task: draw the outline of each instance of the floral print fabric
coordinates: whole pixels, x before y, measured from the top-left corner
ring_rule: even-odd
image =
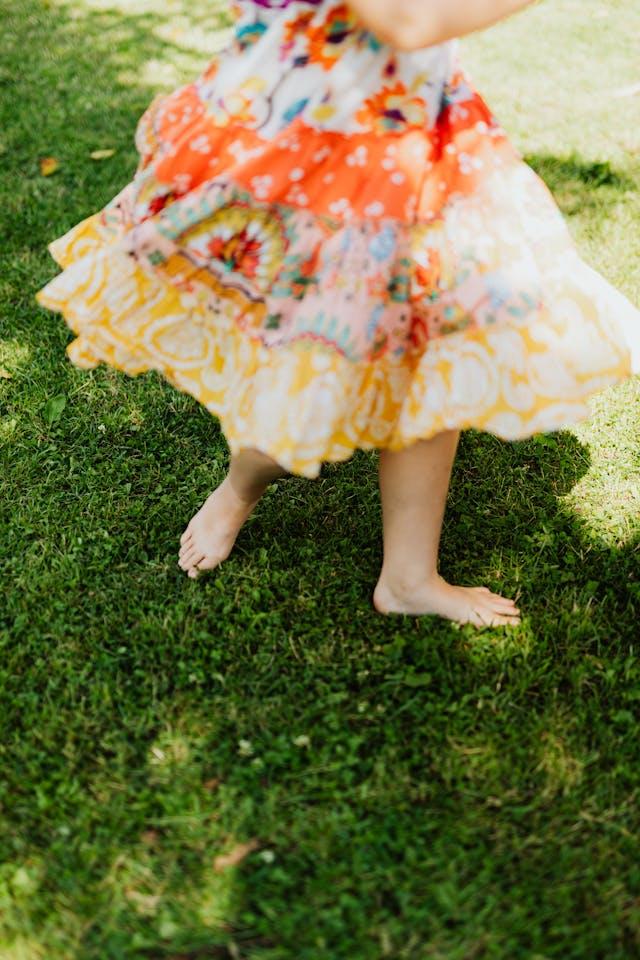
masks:
[[[446,427],[475,425],[509,438],[564,425],[586,414],[587,395],[625,376],[636,365],[640,328],[637,310],[578,259],[563,221],[546,188],[520,158],[458,64],[454,42],[414,53],[399,53],[380,43],[341,2],[240,2],[233,41],[194,82],[155,99],[141,119],[135,136],[141,160],[135,177],[107,207],[51,247],[66,270],[39,294],[41,304],[62,311],[79,338],[68,349],[73,361],[88,367],[102,360],[130,373],[156,368],[219,416],[232,450],[246,444],[265,450],[293,471],[315,477],[324,459],[345,459],[356,447],[401,446]]]

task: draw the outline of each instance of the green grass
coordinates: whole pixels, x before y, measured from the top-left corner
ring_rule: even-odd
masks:
[[[477,632],[428,619],[380,618],[369,603],[382,553],[375,454],[358,453],[346,464],[325,467],[317,482],[290,478],[270,490],[219,574],[194,584],[176,566],[177,540],[188,518],[225,471],[226,448],[217,423],[193,401],[150,374],[134,380],[109,369],[79,372],[63,356],[71,335],[60,318],[36,307],[33,294],[55,271],[45,244],[113,197],[135,169],[132,128],[156,88],[195,73],[225,24],[206,3],[54,3],[0,0],[0,176],[3,266],[0,275],[0,365],[12,378],[0,380],[0,957],[4,960],[542,960],[621,960],[640,956],[639,730],[640,686],[640,390],[636,380],[598,397],[593,420],[575,430],[511,445],[479,433],[464,435],[452,485],[443,546],[443,572],[464,582],[482,582],[518,595],[526,617],[518,630]],[[632,298],[640,301],[640,97],[612,95],[636,80],[640,12],[633,0],[557,0],[464,44],[468,66],[519,148],[552,187],[583,255]],[[237,866],[216,871],[216,857],[253,838],[260,845]],[[59,172],[44,179],[37,164],[44,155],[59,159]],[[89,152],[115,148],[112,158],[93,162]]]

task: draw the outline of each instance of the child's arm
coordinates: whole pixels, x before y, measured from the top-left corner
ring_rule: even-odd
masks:
[[[401,50],[410,51],[437,44],[484,28],[530,5],[535,0],[349,0],[350,6],[368,28],[381,40]]]

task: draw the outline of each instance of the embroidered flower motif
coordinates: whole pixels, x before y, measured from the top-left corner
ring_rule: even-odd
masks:
[[[273,283],[286,254],[287,242],[283,232],[282,222],[274,211],[257,207],[248,193],[245,202],[231,202],[205,217],[194,226],[182,231],[176,235],[183,250],[187,252],[192,265],[198,263],[215,277],[236,275],[250,279],[254,288],[265,290]]]
[[[304,43],[307,28],[314,15],[312,11],[303,11],[295,18],[285,23],[284,27],[282,44],[280,50],[280,58],[283,59],[290,57],[295,46],[296,42]],[[304,62],[297,62],[295,66],[302,66],[309,60],[306,54],[299,59]]]
[[[356,19],[347,4],[340,4],[331,10],[324,22],[315,27],[310,27],[307,33],[309,45],[308,50],[310,63],[318,63],[326,70],[331,69],[334,65],[346,46],[352,39],[353,32],[356,25]]]
[[[404,132],[409,129],[425,127],[428,123],[427,105],[423,99],[411,96],[403,83],[398,82],[392,87],[383,87],[381,91],[364,101],[364,105],[356,114],[357,121],[366,127],[372,128],[379,134]]]
[[[220,236],[214,236],[207,245],[209,252],[213,258],[223,262],[225,269],[237,271],[250,278],[256,277],[260,263],[261,243],[253,236],[249,236],[249,230],[245,227],[241,232],[226,239]]]

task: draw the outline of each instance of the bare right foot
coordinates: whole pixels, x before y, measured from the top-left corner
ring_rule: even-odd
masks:
[[[241,499],[234,490],[227,476],[217,489],[212,493],[191,520],[180,539],[179,566],[193,579],[197,577],[201,571],[214,569],[228,557],[235,542],[238,532],[251,513],[258,500],[250,502]]]
[[[513,601],[491,592],[487,587],[463,587],[451,585],[437,575],[415,588],[409,588],[396,584],[392,585],[382,573],[373,594],[373,604],[378,612],[387,614],[392,613],[415,615],[437,615],[462,624],[469,623],[479,627],[488,626],[517,625],[521,622],[520,613]]]

